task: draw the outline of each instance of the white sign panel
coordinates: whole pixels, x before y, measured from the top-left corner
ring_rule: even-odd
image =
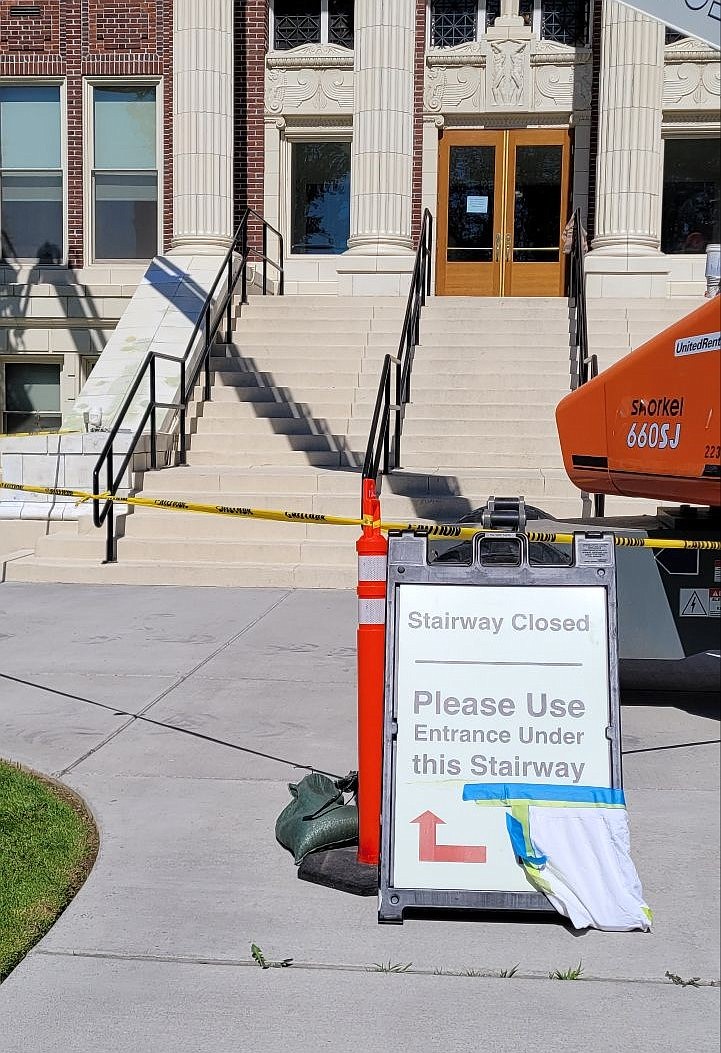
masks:
[[[467,214],[488,214],[489,196],[477,196],[469,195],[467,198]]]
[[[676,341],[675,346],[675,357],[680,357],[714,351],[718,351],[721,347],[721,332],[715,332],[713,333],[703,334],[696,336],[683,338]]]
[[[631,3],[621,0],[625,5],[655,18],[677,31],[705,42],[718,49],[720,45],[721,25],[721,0],[635,0]]]
[[[463,798],[464,787],[474,784],[540,784],[567,788],[611,785],[611,745],[606,735],[610,717],[606,590],[597,586],[490,587],[410,584],[398,588],[397,625],[397,738],[396,742],[393,883],[394,888],[519,892],[533,891],[515,857],[506,827],[506,808],[481,805]]]

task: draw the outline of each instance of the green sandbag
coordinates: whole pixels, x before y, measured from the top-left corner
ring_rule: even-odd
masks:
[[[288,784],[293,799],[278,817],[275,830],[277,841],[294,855],[295,862],[298,866],[307,855],[313,852],[358,843],[358,815],[356,806],[345,803],[343,792],[347,785],[347,780],[341,780],[340,785],[324,775],[313,773],[304,778],[297,784]]]

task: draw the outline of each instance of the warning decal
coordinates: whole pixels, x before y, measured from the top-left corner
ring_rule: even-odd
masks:
[[[721,617],[721,588],[699,589],[680,589],[679,600],[679,612],[681,617]]]

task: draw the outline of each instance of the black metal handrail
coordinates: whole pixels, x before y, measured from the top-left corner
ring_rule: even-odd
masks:
[[[157,410],[176,410],[178,415],[178,464],[187,464],[187,447],[186,424],[188,407],[201,372],[204,372],[203,401],[209,401],[211,394],[211,350],[224,320],[226,341],[231,342],[233,323],[233,299],[239,282],[241,287],[241,304],[248,303],[248,264],[257,261],[262,263],[261,287],[264,297],[268,291],[268,268],[272,266],[278,275],[278,295],[284,294],[284,237],[254,210],[246,207],[227,254],[203,305],[182,359],[158,352],[149,352],[143,361],[119,411],[93,472],[93,523],[98,528],[107,523],[106,562],[116,562],[116,549],[114,503],[109,498],[115,497],[145,429],[149,422],[150,468],[157,469]],[[116,471],[115,466],[114,444],[140,387],[147,378],[150,398]],[[179,367],[178,401],[174,402],[159,402],[156,397],[158,361],[171,362]],[[261,226],[261,249],[252,245],[249,227]],[[269,256],[268,238],[271,233],[278,239],[278,259]],[[224,277],[228,280],[218,304],[214,299]],[[100,488],[103,471],[105,475],[104,491]],[[202,342],[196,348],[196,341],[202,333]]]
[[[583,228],[580,209],[576,209],[573,218],[572,238],[570,260],[569,302],[573,327],[574,357],[572,379],[572,385],[575,389],[582,386],[598,375],[598,359],[596,354],[591,354],[589,347],[585,272],[584,257],[585,252]],[[603,517],[605,510],[605,495],[597,493],[594,497],[594,512],[597,517]]]
[[[427,208],[424,212],[401,338],[397,356],[385,354],[363,467],[363,479],[371,479],[378,484],[380,475],[389,473],[391,466],[396,469],[401,467],[402,436],[406,407],[411,399],[411,381],[416,348],[420,341],[420,323],[421,311],[432,291],[433,216]],[[394,415],[394,427],[391,435],[391,415]]]

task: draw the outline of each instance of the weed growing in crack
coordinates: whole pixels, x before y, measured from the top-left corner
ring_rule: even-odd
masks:
[[[394,963],[389,960],[387,963],[374,963],[367,971],[383,973],[406,973],[412,966],[412,962],[406,963]]]
[[[251,943],[251,956],[258,966],[264,970],[276,968],[287,968],[291,967],[293,963],[293,959],[289,958],[279,961],[273,961],[266,958],[260,947],[256,943]]]
[[[567,981],[578,980],[583,974],[582,962],[580,960],[576,968],[570,968],[566,970],[554,970],[548,974],[550,979]]]

